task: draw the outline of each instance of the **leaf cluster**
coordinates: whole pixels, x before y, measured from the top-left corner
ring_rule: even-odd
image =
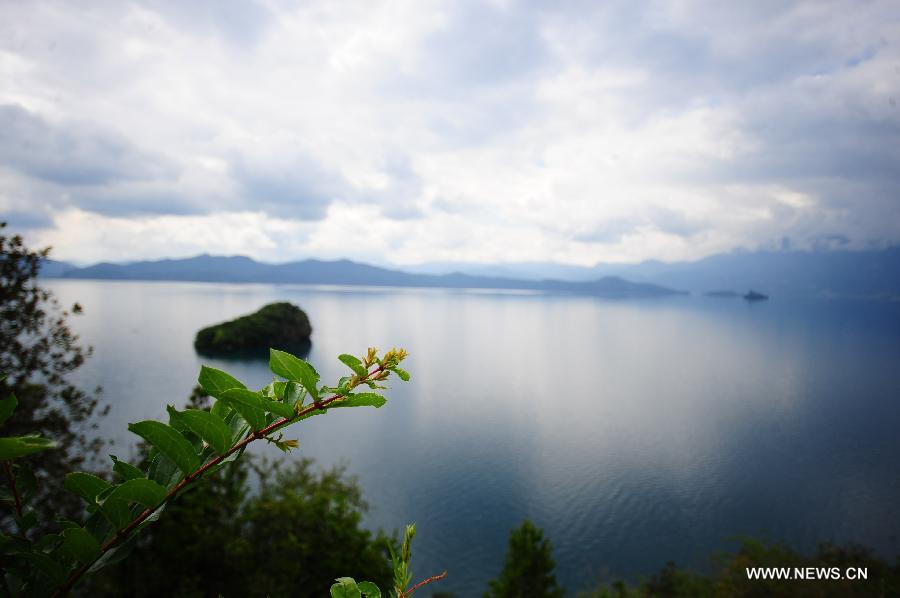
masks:
[[[0,371],[9,375],[0,384],[0,397],[16,396],[18,402],[16,412],[4,425],[4,435],[19,437],[38,436],[52,438],[60,450],[35,452],[23,458],[39,482],[33,505],[41,515],[38,528],[48,531],[44,523],[59,515],[74,516],[81,510],[77,499],[50,481],[60,479],[67,471],[95,465],[93,458],[100,446],[100,441],[90,438],[88,434],[97,405],[99,389],[88,394],[69,382],[69,376],[91,355],[91,347],[84,348],[68,325],[68,318],[83,312],[78,303],[65,310],[51,292],[40,286],[38,275],[50,252],[49,248],[30,250],[19,235],[5,236],[5,223],[0,222]],[[0,532],[11,534],[17,525],[6,512],[0,515]],[[9,493],[8,479],[4,485]]]
[[[150,447],[146,468],[113,458],[112,482],[89,472],[74,472],[65,476],[65,488],[84,500],[87,516],[83,525],[70,520],[59,521],[59,533],[45,535],[38,541],[5,553],[12,560],[4,578],[12,594],[40,595],[52,592],[65,593],[86,573],[92,573],[125,557],[135,546],[137,533],[157,519],[175,497],[188,486],[211,475],[239,457],[251,442],[264,439],[287,451],[296,445],[296,441],[284,440],[281,429],[337,407],[371,406],[380,407],[387,399],[374,392],[353,392],[364,384],[370,389],[381,389],[390,373],[398,371],[406,351],[393,349],[380,358],[373,348],[359,362],[366,371],[351,366],[353,374],[332,387],[320,385],[318,372],[307,362],[291,354],[272,349],[269,366],[276,376],[270,384],[257,391],[251,390],[228,373],[203,366],[198,379],[201,386],[215,401],[209,410],[168,408],[168,423],[150,420],[129,424],[129,430],[141,437]]]

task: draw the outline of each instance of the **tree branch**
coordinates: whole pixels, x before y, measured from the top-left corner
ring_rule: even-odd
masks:
[[[16,479],[11,467],[10,461],[4,461],[4,465],[10,484],[10,488],[14,498],[16,512],[19,519],[21,519],[23,515],[22,509],[21,498],[18,491],[16,483]]]
[[[410,596],[418,589],[426,585],[435,581],[438,581],[447,577],[448,573],[446,570],[442,574],[435,575],[421,581],[413,586],[402,594],[401,598],[406,598]]]
[[[197,480],[206,472],[256,440],[263,438],[282,427],[289,425],[315,410],[323,409],[332,403],[346,398],[346,394],[335,394],[325,399],[321,399],[300,410],[295,416],[278,420],[258,431],[253,431],[223,454],[205,463],[196,470],[187,475],[167,493],[161,502],[153,508],[147,508],[139,515],[102,545],[100,553],[93,561],[84,564],[73,572],[67,580],[52,596],[59,597],[67,595],[77,582],[90,568],[98,560],[110,550],[120,544],[158,509],[172,500],[186,487]],[[377,379],[381,373],[387,371],[387,365],[381,365],[359,379],[355,385],[349,388],[348,392],[360,384]]]

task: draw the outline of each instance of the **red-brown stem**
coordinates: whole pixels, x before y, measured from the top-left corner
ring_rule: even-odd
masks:
[[[449,572],[445,571],[439,575],[435,575],[421,581],[413,586],[408,590],[403,593],[401,598],[406,598],[410,596],[418,589],[432,582],[440,580],[446,578]]]
[[[10,486],[14,499],[16,512],[20,520],[23,516],[22,509],[21,498],[17,490],[16,479],[9,461],[4,461],[4,467],[9,478]]]
[[[236,452],[242,449],[254,441],[264,437],[280,428],[317,409],[323,408],[335,401],[346,397],[341,394],[335,394],[325,399],[317,401],[298,412],[294,417],[280,419],[260,430],[253,432],[230,448],[227,452],[207,462],[193,472],[187,475],[165,495],[164,499],[154,508],[148,508],[103,544],[99,556],[91,562],[84,564],[73,572],[64,584],[53,594],[54,598],[67,595],[80,577],[86,573],[89,568],[107,552],[123,541],[142,523],[155,511],[175,497],[180,491],[203,475],[208,470],[217,465]],[[387,369],[385,365],[380,366],[358,381],[364,383]]]

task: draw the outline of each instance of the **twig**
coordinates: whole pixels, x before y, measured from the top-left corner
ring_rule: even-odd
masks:
[[[443,573],[436,575],[430,577],[419,582],[406,591],[402,594],[401,598],[406,598],[410,596],[418,589],[426,585],[435,581],[438,581],[447,577],[448,573],[449,572],[445,571]]]
[[[125,540],[133,531],[159,508],[174,498],[179,492],[202,476],[205,472],[219,464],[236,452],[241,450],[254,441],[262,438],[284,426],[293,423],[303,416],[318,409],[322,409],[334,402],[347,397],[343,394],[335,394],[323,400],[317,401],[299,411],[295,416],[278,420],[258,431],[254,431],[230,448],[227,452],[207,462],[193,472],[187,475],[167,493],[161,502],[153,508],[148,508],[103,544],[99,555],[92,561],[84,564],[73,572],[64,584],[53,593],[54,598],[67,595],[77,582],[90,568],[99,559],[107,552]],[[387,366],[382,365],[360,378],[357,385],[376,378],[382,372],[387,370]]]
[[[16,479],[9,461],[4,461],[4,467],[9,478],[11,490],[14,497],[16,513],[19,519],[23,518],[21,499],[17,489]]]

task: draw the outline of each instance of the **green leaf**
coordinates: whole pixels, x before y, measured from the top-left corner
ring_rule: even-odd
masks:
[[[51,440],[45,438],[34,436],[24,436],[20,437],[8,437],[0,438],[0,460],[9,460],[24,455],[45,450],[56,447],[56,443]]]
[[[100,556],[101,548],[99,543],[88,531],[81,527],[69,527],[62,532],[63,541],[60,550],[65,554],[81,563],[86,563],[93,562],[96,558]]]
[[[227,404],[221,401],[216,400],[210,409],[210,413],[219,417],[225,420],[233,411]]]
[[[302,407],[304,395],[306,394],[305,389],[300,385],[292,381],[288,381],[285,386],[284,393],[284,402],[294,408],[298,404]]]
[[[336,583],[331,586],[330,593],[332,598],[361,598],[360,591],[354,579],[349,577],[336,578]]]
[[[152,457],[148,472],[148,478],[166,487],[170,487],[177,483],[183,475],[173,461],[165,455],[158,452]]]
[[[186,474],[190,473],[199,467],[200,463],[192,445],[183,435],[173,428],[163,423],[151,420],[129,424],[128,429],[146,440],[164,455],[171,459],[180,470]]]
[[[96,497],[103,492],[112,487],[108,482],[92,474],[81,472],[75,472],[65,475],[64,487],[71,492],[78,495],[91,505],[96,504]]]
[[[133,479],[146,477],[143,471],[132,465],[124,461],[119,460],[115,455],[109,455],[114,463],[113,468],[116,473],[120,475],[123,480],[126,481]]]
[[[100,512],[112,525],[114,530],[118,530],[126,526],[131,520],[131,513],[127,501],[118,499],[109,500],[110,496],[118,486],[111,485],[96,497],[95,501],[100,507]],[[86,526],[90,532],[93,529]]]
[[[18,404],[18,402],[14,394],[12,394],[7,398],[0,401],[0,425],[2,425],[10,416],[14,411]]]
[[[394,372],[399,376],[401,380],[407,382],[410,380],[410,376],[408,372],[399,367],[393,367],[389,369]]]
[[[89,574],[96,572],[106,566],[117,563],[128,557],[137,545],[138,534],[132,534],[129,538],[122,543],[105,552],[88,570]]]
[[[335,401],[329,406],[336,407],[349,407],[370,406],[378,408],[382,406],[387,402],[384,396],[374,393],[358,393],[349,395],[344,399]]]
[[[192,432],[201,438],[219,454],[223,454],[231,448],[231,431],[222,418],[207,411],[191,409],[178,413],[180,421]]]
[[[218,399],[222,393],[230,389],[237,388],[243,389],[247,387],[231,375],[223,371],[205,366],[202,366],[198,381],[201,387],[211,396]]]
[[[108,539],[114,532],[114,531],[108,520],[99,509],[88,515],[84,523],[84,528],[97,540],[101,543]]]
[[[120,530],[128,525],[132,519],[131,512],[126,502],[119,500],[106,501],[100,508],[101,513],[109,520],[115,530]]]
[[[103,502],[121,501],[127,503],[135,502],[150,508],[155,508],[166,498],[166,489],[158,483],[152,480],[145,478],[136,478],[127,481],[120,485],[116,486]]]
[[[362,581],[358,583],[358,588],[362,594],[366,598],[381,598],[381,592],[377,585],[372,582],[368,581]]]
[[[169,416],[169,421],[168,425],[184,435],[190,434],[190,430],[183,420],[181,418],[181,414],[174,409],[171,405],[167,405],[166,409]]]
[[[346,365],[358,375],[362,377],[366,376],[367,371],[360,360],[355,356],[347,354],[341,354],[337,358]]]
[[[315,400],[318,398],[317,384],[319,380],[319,375],[313,367],[308,363],[288,353],[280,351],[274,349],[270,349],[270,360],[269,365],[271,370],[276,374],[283,377],[288,380],[292,380],[301,384]]]
[[[264,409],[269,412],[285,418],[289,419],[295,416],[295,413],[293,408],[285,403],[268,399],[262,399],[263,403]]]
[[[230,408],[229,409],[231,412],[226,419],[226,423],[229,427],[231,434],[231,440],[232,444],[237,443],[246,436],[250,429],[249,425],[240,414]]]
[[[226,402],[240,414],[254,430],[259,430],[265,427],[265,415],[266,411],[263,403],[263,399],[258,393],[245,389],[230,389],[222,394],[219,400]]]

